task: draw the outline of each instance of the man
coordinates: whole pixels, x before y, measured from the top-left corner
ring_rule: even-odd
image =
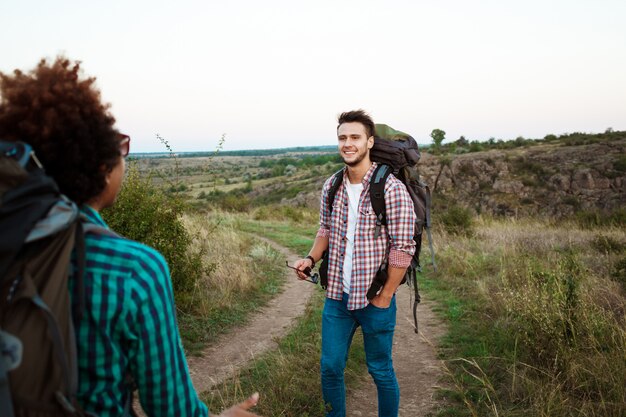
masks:
[[[125,380],[129,372],[137,386],[143,408],[148,416],[208,416],[207,407],[199,400],[191,381],[177,326],[172,288],[167,264],[161,254],[148,246],[114,235],[87,233],[85,237],[86,265],[84,280],[85,302],[84,314],[76,329],[76,339],[79,377],[78,402],[88,413],[102,417],[123,416],[125,403],[133,390]],[[107,229],[99,211],[113,205],[122,185],[125,167],[125,157],[129,154],[130,138],[120,134],[114,126],[115,120],[94,85],[95,78],[83,78],[78,64],[61,57],[50,64],[43,59],[33,71],[26,73],[17,70],[11,75],[0,73],[0,139],[11,141],[23,141],[30,144],[49,175],[54,178],[61,191],[79,205],[87,221]],[[254,417],[247,410],[256,404],[258,397],[256,393],[243,403],[224,412],[223,417]],[[72,301],[76,302],[74,279],[70,278]]]
[[[326,417],[342,417],[346,416],[344,374],[348,352],[355,330],[361,325],[368,369],[376,384],[378,392],[378,412],[380,417],[394,417],[398,415],[399,390],[392,362],[392,347],[396,313],[395,294],[415,251],[414,235],[415,215],[411,199],[404,185],[391,174],[384,187],[387,225],[376,235],[376,218],[370,201],[369,188],[373,173],[377,165],[370,160],[370,150],[373,146],[375,125],[370,116],[361,110],[343,113],[339,116],[337,131],[339,152],[346,166],[343,171],[343,181],[337,192],[331,209],[328,202],[332,176],[323,185],[320,213],[320,226],[312,248],[306,258],[297,261],[295,265],[299,279],[305,279],[304,269],[313,267],[322,257],[324,252],[328,251],[328,283],[322,321],[321,375],[323,396],[329,410]],[[365,296],[378,270],[383,264],[387,265],[388,277],[382,289],[370,300]]]

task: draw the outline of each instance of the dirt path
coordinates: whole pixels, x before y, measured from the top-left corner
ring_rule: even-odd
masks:
[[[286,268],[285,273],[288,278],[281,293],[250,320],[249,324],[224,335],[214,344],[204,350],[200,356],[188,358],[190,371],[196,391],[201,393],[220,383],[231,376],[241,367],[258,355],[277,346],[276,340],[286,335],[294,320],[303,314],[307,302],[316,286],[295,280],[291,271]],[[397,297],[397,325],[394,340],[394,363],[401,392],[400,417],[424,416],[435,410],[437,404],[433,395],[443,372],[441,362],[437,359],[435,346],[445,330],[442,322],[433,314],[431,301],[422,302],[418,308],[420,335],[414,333],[409,287],[403,286],[399,291]],[[377,416],[377,398],[376,389],[368,374],[361,386],[356,390],[352,390],[348,386],[348,416]],[[299,258],[287,249],[270,240],[257,236],[261,240],[280,252],[291,263]]]
[[[233,375],[240,368],[256,356],[264,352],[277,347],[277,340],[286,335],[295,319],[303,315],[307,302],[315,289],[314,285],[304,282],[298,281],[291,270],[285,268],[286,281],[282,288],[282,292],[254,315],[245,327],[238,328],[219,337],[218,341],[207,348],[198,356],[187,357],[190,372],[195,389],[199,393],[209,390],[212,386],[217,385]],[[300,258],[287,249],[268,239],[258,236],[254,236],[279,252],[291,264]],[[145,413],[141,409],[136,393],[133,408],[140,417],[145,417]]]
[[[277,340],[286,335],[294,320],[303,314],[309,298],[315,288],[312,284],[298,281],[292,271],[285,268],[287,279],[283,287],[283,291],[256,314],[245,327],[237,329],[222,336],[219,341],[203,351],[199,357],[189,357],[188,361],[191,375],[196,391],[201,393],[218,384],[234,374],[236,370],[256,356],[277,346]],[[279,251],[291,265],[299,258],[287,249],[266,238],[254,236]]]
[[[441,320],[433,312],[433,303],[429,301],[423,301],[418,306],[418,318],[419,334],[415,334],[412,313],[412,304],[410,300],[411,289],[403,285],[397,293],[397,323],[394,337],[393,362],[401,392],[399,417],[413,417],[424,416],[436,411],[437,403],[434,394],[443,373],[442,361],[437,360],[436,345],[445,332],[445,328]],[[366,379],[357,391],[353,391],[348,388],[347,403],[348,416],[377,417],[377,390],[371,378],[368,374]]]

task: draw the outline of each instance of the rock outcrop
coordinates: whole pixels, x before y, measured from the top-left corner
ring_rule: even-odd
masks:
[[[580,210],[610,210],[626,207],[626,171],[617,168],[617,162],[626,155],[626,138],[572,147],[557,143],[542,144],[508,150],[494,150],[456,155],[437,156],[423,152],[420,164],[421,177],[430,185],[433,195],[433,206],[441,208],[453,203],[471,208],[478,213],[521,216],[540,215],[559,217],[569,216]],[[283,199],[283,203],[319,208],[319,191],[325,178],[321,178],[313,184],[309,184],[306,191],[291,199]]]

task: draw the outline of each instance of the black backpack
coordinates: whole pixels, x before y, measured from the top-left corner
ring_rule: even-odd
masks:
[[[84,232],[114,235],[113,232],[91,223],[83,222],[77,205],[60,193],[54,180],[46,174],[29,145],[24,142],[0,142],[0,229],[2,236],[0,243],[0,417],[25,416],[87,416],[76,400],[78,377],[75,330],[84,312],[84,296],[83,275],[85,263]],[[68,286],[73,254],[75,258],[74,284],[76,299],[71,302]],[[126,407],[127,415],[131,408],[129,401]]]
[[[374,145],[370,152],[370,159],[378,164],[372,176],[369,191],[372,207],[376,215],[376,223],[375,237],[379,235],[381,226],[386,224],[386,215],[384,195],[384,188],[388,177],[392,173],[405,185],[413,203],[416,216],[416,222],[414,238],[416,245],[415,253],[402,281],[413,287],[414,293],[413,313],[416,333],[418,329],[416,308],[421,300],[417,279],[417,273],[422,271],[419,257],[421,252],[423,231],[425,230],[428,237],[433,268],[436,272],[436,266],[432,242],[430,209],[431,205],[431,195],[429,187],[420,180],[417,164],[420,158],[420,153],[416,141],[408,134],[395,130],[385,124],[376,124],[375,139]],[[386,271],[387,265],[382,264],[367,293],[367,298],[372,299],[380,290],[386,281],[387,275]],[[331,212],[336,194],[343,181],[343,168],[333,175],[328,195],[328,207]],[[319,270],[321,286],[326,289],[328,282],[328,257],[325,252]]]

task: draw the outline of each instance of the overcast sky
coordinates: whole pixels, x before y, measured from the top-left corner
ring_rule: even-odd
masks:
[[[463,135],[468,139],[536,137],[575,131],[600,132],[607,128],[626,129],[626,0],[581,0],[469,1],[465,0],[311,1],[253,0],[209,1],[140,1],[0,0],[0,72],[33,68],[40,58],[61,54],[82,61],[86,75],[96,76],[105,101],[110,102],[120,130],[133,136],[132,151],[165,151],[154,134],[165,136],[175,151],[214,150],[222,133],[226,133],[225,149],[249,149],[336,144],[336,115],[343,111],[362,108],[370,112],[376,120],[412,134],[421,144],[430,142],[429,134],[435,127],[445,130],[449,141]]]

